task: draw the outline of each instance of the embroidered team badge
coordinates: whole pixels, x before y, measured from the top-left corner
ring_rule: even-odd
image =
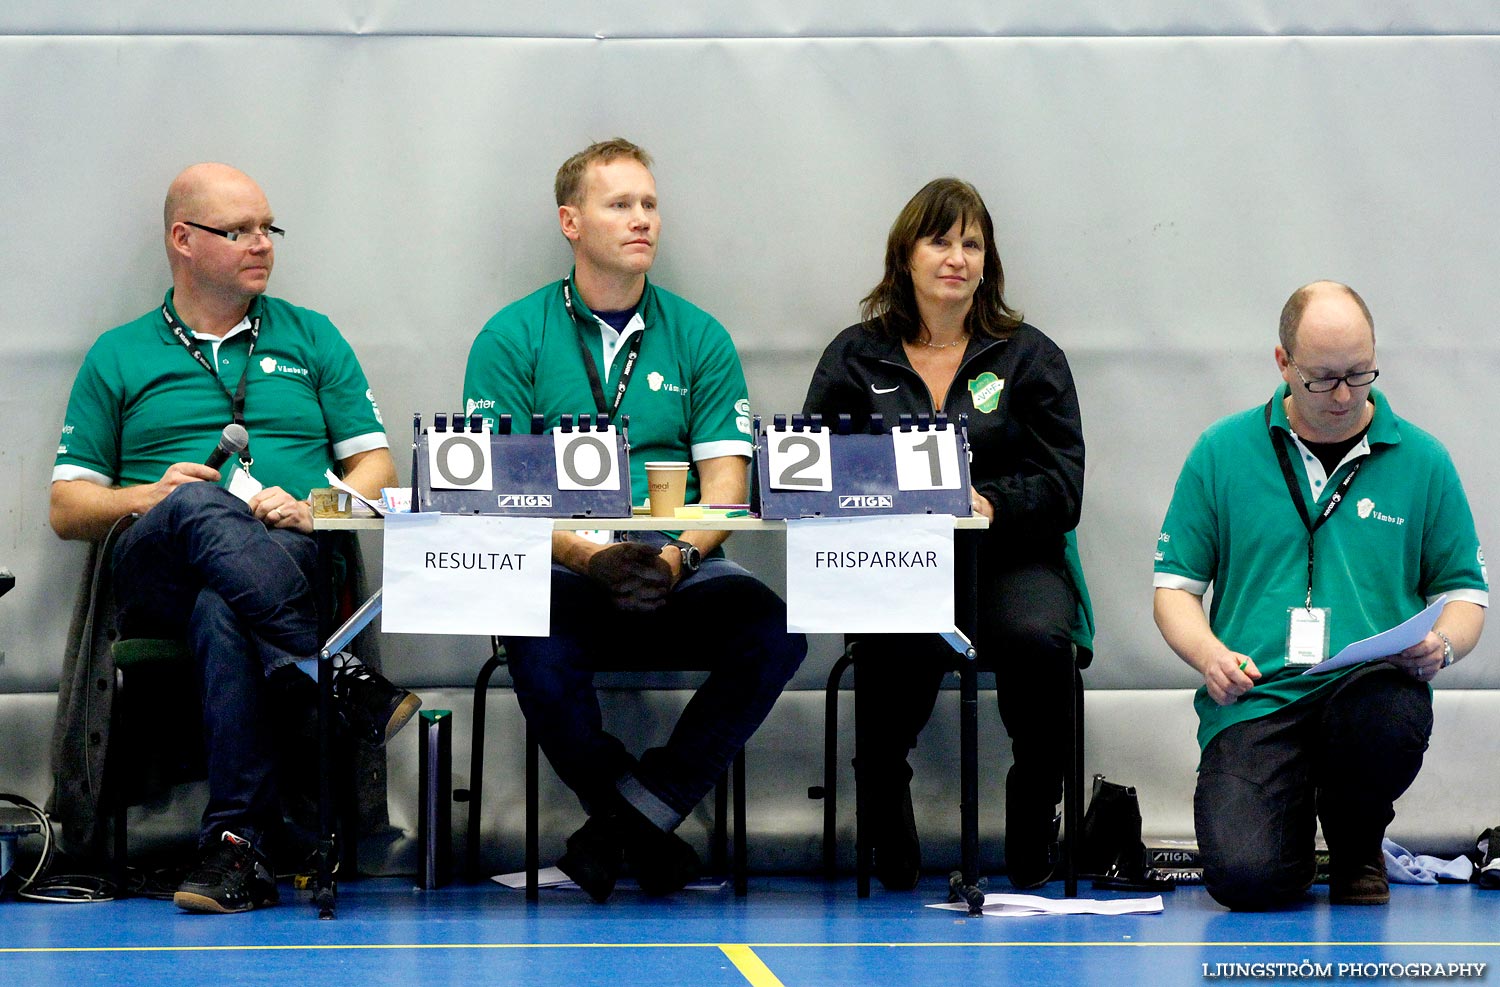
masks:
[[[968,386],[975,411],[982,413],[991,413],[997,408],[1006,382],[990,372],[986,372],[968,382]]]

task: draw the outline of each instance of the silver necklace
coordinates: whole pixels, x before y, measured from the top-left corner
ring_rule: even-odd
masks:
[[[951,342],[940,344],[934,343],[927,339],[919,339],[918,342],[925,347],[936,349],[945,349],[954,347],[966,341],[967,336],[961,336]]]

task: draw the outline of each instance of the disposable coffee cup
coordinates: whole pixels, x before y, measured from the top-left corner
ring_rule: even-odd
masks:
[[[352,508],[349,495],[345,492],[331,487],[311,489],[309,496],[313,518],[347,518],[351,516]]]
[[[669,461],[655,461],[645,463],[648,487],[651,517],[675,517],[676,508],[684,506],[687,476],[690,466],[689,462]]]

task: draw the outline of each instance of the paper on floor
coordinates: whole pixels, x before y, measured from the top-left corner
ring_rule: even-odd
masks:
[[[1163,901],[1160,895],[1142,898],[1098,900],[1088,899],[1052,899],[1034,895],[999,893],[985,895],[983,915],[997,917],[1021,917],[1041,915],[1072,914],[1115,915],[1163,912]],[[968,909],[967,903],[945,903],[927,905],[931,908],[964,911]]]

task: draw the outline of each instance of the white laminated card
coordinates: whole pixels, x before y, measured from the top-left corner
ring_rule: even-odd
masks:
[[[879,632],[884,633],[948,632],[954,630],[954,516],[921,514],[867,517],[788,520],[787,525],[787,582],[788,630],[809,633]]]
[[[391,514],[385,521],[382,630],[388,632],[476,635],[545,636],[550,632],[551,547],[553,524],[551,519],[444,515],[435,513]]]

